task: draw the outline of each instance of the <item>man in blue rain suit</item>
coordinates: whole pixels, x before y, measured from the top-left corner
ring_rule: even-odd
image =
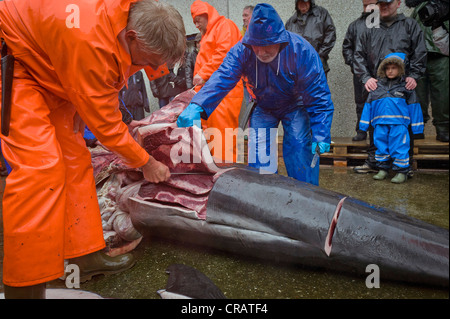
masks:
[[[255,8],[244,38],[230,50],[219,69],[215,72],[200,91],[196,94],[187,108],[180,115],[176,124],[181,127],[191,126],[202,118],[207,119],[223,98],[244,75],[248,78],[248,88],[256,103],[249,120],[249,166],[276,173],[276,168],[272,169],[261,161],[276,144],[276,137],[268,133],[270,129],[276,130],[281,120],[284,130],[283,155],[288,175],[298,180],[318,185],[319,181],[319,165],[312,165],[315,154],[329,152],[331,139],[330,132],[334,107],[320,57],[311,45],[300,36],[286,30],[282,21],[275,9],[270,4],[258,4]],[[276,152],[270,152],[269,156],[276,162]]]

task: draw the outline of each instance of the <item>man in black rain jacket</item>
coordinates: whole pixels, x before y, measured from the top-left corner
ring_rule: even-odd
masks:
[[[129,77],[127,86],[124,86],[119,93],[119,98],[131,115],[133,120],[142,120],[145,116],[145,111],[150,112],[146,88],[142,72],[139,71]],[[123,115],[123,119],[126,124],[130,119],[126,120],[127,116],[127,111],[121,110]]]
[[[386,55],[395,52],[402,52],[406,54],[405,64],[406,80],[406,88],[410,90],[415,89],[418,79],[424,74],[426,67],[427,52],[425,45],[424,35],[419,25],[414,19],[407,17],[401,13],[397,13],[397,10],[400,6],[402,0],[377,0],[380,10],[380,23],[379,27],[374,26],[365,30],[358,39],[355,52],[354,61],[354,72],[365,86],[366,90],[371,91],[375,90],[377,86],[376,73],[379,65]],[[375,164],[375,147],[373,143],[373,135],[371,132],[370,137],[370,146],[368,150],[368,157],[365,163],[361,166],[354,167],[354,171],[358,173],[365,173],[377,171]],[[413,139],[411,139],[410,156],[410,162],[413,158]],[[411,176],[412,172],[408,174]]]
[[[355,99],[357,120],[356,123],[356,129],[357,134],[353,137],[352,141],[359,141],[366,140],[367,136],[367,132],[359,130],[359,123],[365,102],[366,102],[368,96],[368,92],[364,87],[358,76],[354,75],[354,55],[358,38],[367,27],[368,20],[373,13],[373,7],[376,7],[377,0],[362,0],[363,6],[363,11],[360,17],[351,23],[348,27],[342,46],[342,53],[346,64],[350,66],[353,77],[354,95]]]
[[[326,75],[330,69],[328,63],[329,54],[334,46],[336,41],[336,28],[330,15],[326,9],[316,5],[314,0],[296,0],[295,5],[296,13],[290,18],[288,20],[285,25],[286,30],[299,34],[309,42],[319,54]]]

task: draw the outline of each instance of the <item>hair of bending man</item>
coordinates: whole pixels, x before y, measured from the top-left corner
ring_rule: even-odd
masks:
[[[172,6],[165,3],[153,0],[142,0],[131,5],[128,21],[127,30],[135,30],[137,34],[137,40],[143,50],[147,53],[160,55],[166,59],[169,68],[179,61],[184,55],[186,44],[185,29],[183,19],[179,12]]]

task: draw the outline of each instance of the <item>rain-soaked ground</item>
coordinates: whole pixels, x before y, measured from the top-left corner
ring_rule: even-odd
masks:
[[[133,252],[138,262],[133,268],[120,274],[95,277],[90,281],[81,285],[81,289],[98,293],[103,297],[116,298],[141,298],[156,299],[160,298],[156,291],[165,287],[168,277],[165,271],[168,266],[175,263],[185,264],[196,268],[208,276],[223,292],[227,298],[240,299],[341,299],[345,298],[362,299],[449,299],[448,289],[443,289],[383,281],[380,282],[380,288],[366,288],[365,279],[317,269],[307,269],[300,267],[247,258],[240,256],[195,246],[189,246],[152,238],[145,238]],[[359,175],[348,169],[339,169],[321,166],[320,186],[335,191],[405,214],[448,229],[449,225],[449,171],[417,171],[415,176],[404,184],[393,184],[387,179],[383,181],[374,181],[370,175]],[[58,280],[50,283],[49,287],[64,287],[64,281]],[[3,192],[4,178],[2,178],[1,192]],[[2,251],[2,241],[0,247]]]

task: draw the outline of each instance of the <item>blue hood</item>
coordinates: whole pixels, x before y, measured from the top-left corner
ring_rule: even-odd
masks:
[[[242,43],[247,46],[255,45],[256,46],[265,46],[275,44],[285,44],[289,43],[289,37],[285,28],[283,22],[277,12],[270,4],[263,3],[257,5],[254,9],[247,31],[243,38]]]

